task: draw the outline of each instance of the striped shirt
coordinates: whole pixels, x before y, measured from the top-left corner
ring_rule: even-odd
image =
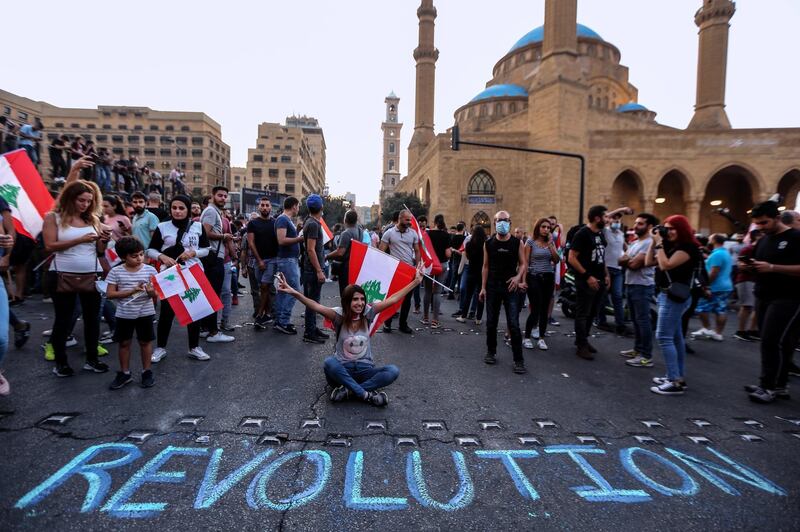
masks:
[[[106,278],[107,283],[116,285],[118,291],[125,291],[133,289],[142,283],[146,284],[150,282],[152,276],[158,272],[150,265],[143,264],[138,271],[132,272],[126,269],[124,263],[111,269]],[[116,307],[116,317],[127,319],[135,319],[141,317],[154,315],[155,313],[152,297],[145,294],[134,294],[134,295],[117,300]]]

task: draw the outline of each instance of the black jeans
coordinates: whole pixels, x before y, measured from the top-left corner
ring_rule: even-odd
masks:
[[[340,296],[341,297],[342,293],[349,283],[348,279],[349,275],[349,258],[348,261],[342,261],[339,270],[338,280]]]
[[[460,312],[462,317],[466,318],[469,314],[473,297],[477,296],[476,292],[480,291],[482,280],[480,276],[467,275],[465,289],[460,295]],[[484,307],[484,302],[478,301],[477,305],[475,318],[479,320],[482,318]]]
[[[582,279],[576,279],[576,316],[574,321],[575,333],[575,345],[579,347],[587,345],[593,321],[597,314],[600,302],[602,301],[605,291],[604,281],[600,280],[600,287],[597,291],[593,291],[589,286],[586,280]]]
[[[303,271],[303,292],[304,296],[318,303],[320,302],[322,283],[318,282],[316,271]],[[306,307],[305,312],[305,328],[304,335],[310,337],[317,333],[318,329],[317,325],[316,312]]]
[[[553,296],[555,280],[554,273],[546,273],[534,274],[528,273],[526,276],[526,281],[528,285],[527,293],[531,308],[531,311],[526,321],[525,334],[525,338],[530,338],[534,326],[538,325],[540,338],[545,338],[548,322],[549,314],[548,314],[550,302]]]
[[[218,295],[222,293],[222,288],[224,280],[224,259],[217,257],[204,260],[204,272],[212,288]],[[208,331],[210,336],[216,335],[218,331],[217,318],[217,311],[199,321],[203,328]],[[216,246],[212,246],[212,250],[208,253],[215,253]]]
[[[160,313],[157,328],[157,347],[166,348],[169,336],[175,315],[171,305],[166,300],[160,301]],[[200,322],[191,322],[187,326],[189,349],[193,349],[199,345]]]
[[[410,309],[413,291],[410,291],[404,298],[401,306],[399,322],[399,328],[408,327],[408,316]],[[390,317],[390,318],[386,320],[385,325],[390,328],[394,317]]]
[[[67,338],[71,332],[71,326],[73,322],[73,315],[76,309],[76,299],[79,298],[83,316],[84,342],[87,361],[93,362],[98,360],[97,351],[100,325],[98,320],[101,300],[101,296],[97,291],[85,293],[68,293],[54,292],[52,296],[55,309],[55,318],[50,341],[53,346],[57,366],[63,366],[68,364],[65,345]]]
[[[794,300],[785,300],[763,301],[759,300],[757,308],[758,321],[761,338],[761,387],[770,390],[787,388],[788,373],[792,360],[793,352],[800,338],[800,301]]]
[[[487,280],[486,298],[487,320],[487,347],[488,353],[494,355],[497,349],[497,331],[501,304],[504,306],[507,325],[510,331],[514,363],[523,363],[521,331],[519,325],[519,298],[517,292],[509,292],[505,281],[495,281]]]

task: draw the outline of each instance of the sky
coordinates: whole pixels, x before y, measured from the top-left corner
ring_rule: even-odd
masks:
[[[78,9],[70,2],[41,0],[34,11],[26,2],[3,2],[3,19],[29,22],[3,26],[4,43],[17,43],[17,53],[4,53],[0,87],[19,95],[65,107],[95,107],[99,105],[147,106],[158,110],[203,111],[222,125],[223,140],[231,146],[231,166],[245,166],[248,147],[254,147],[259,122],[283,122],[287,115],[302,114],[318,117],[327,142],[327,181],[332,194],[355,193],[360,206],[377,200],[381,175],[382,135],[380,125],[385,116],[384,98],[393,90],[400,98],[399,119],[404,125],[401,135],[401,174],[406,175],[406,148],[413,132],[415,68],[412,53],[418,41],[417,0],[305,0],[277,1],[139,0],[135,2],[83,0]],[[630,82],[639,89],[639,102],[658,113],[658,122],[683,129],[692,117],[695,94],[697,31],[693,18],[701,0],[578,0],[578,22],[587,25],[621,50],[621,62],[630,68]],[[800,25],[800,3],[796,0],[738,0],[730,31],[726,104],[733,127],[800,127],[800,106],[796,101],[800,78],[797,59],[797,29]],[[484,89],[494,65],[523,34],[544,23],[544,0],[434,0],[438,10],[435,43],[440,52],[436,70],[435,125],[437,134],[452,125],[454,111]]]

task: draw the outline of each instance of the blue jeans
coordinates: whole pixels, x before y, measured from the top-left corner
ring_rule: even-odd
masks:
[[[106,192],[112,190],[111,175],[109,167],[102,165],[97,165],[96,168],[96,180],[99,187],[101,191]]]
[[[399,376],[399,369],[394,365],[379,367],[363,362],[349,362],[343,363],[331,355],[324,361],[324,373],[329,384],[334,387],[343,385],[360,398],[364,397],[366,391],[373,391],[387,386],[394,382]]]
[[[615,324],[618,329],[624,326],[624,305],[623,301],[624,273],[621,268],[617,268],[609,267],[608,269],[610,280],[610,287],[608,287],[608,291],[614,311]],[[607,324],[607,319],[605,313],[605,304],[606,298],[604,297],[601,303],[598,315],[598,324]]]
[[[296,290],[300,290],[300,270],[297,258],[276,258],[277,271],[283,273],[288,284]],[[295,298],[287,293],[279,292],[277,296],[275,305],[276,311],[275,324],[283,326],[289,325],[293,308],[295,303]]]
[[[27,154],[33,163],[34,165],[38,165],[39,160],[38,159],[37,153],[34,145],[23,144],[25,145],[20,144],[21,147],[24,148]]]
[[[9,328],[9,309],[7,293],[4,283],[0,282],[0,369],[2,368],[2,364],[8,350]]]
[[[316,271],[303,271],[303,294],[308,298],[318,303],[320,300],[322,283],[318,282]],[[304,335],[310,337],[314,336],[318,331],[316,313],[310,309],[306,308],[305,313],[305,330]]]
[[[231,273],[232,263],[227,261],[223,266],[224,270],[224,274],[221,294],[221,298],[223,305],[221,316],[222,321],[227,322],[230,316],[232,308],[232,294],[231,285],[232,277]]]
[[[461,316],[465,317],[470,313],[475,315],[478,306],[481,310],[476,314],[479,320],[483,312],[483,303],[478,302],[478,294],[480,290],[481,279],[474,279],[470,283],[469,264],[465,264],[461,274],[459,290],[460,294],[459,309]]]
[[[656,339],[664,357],[667,370],[667,376],[670,381],[681,379],[685,376],[684,366],[685,356],[685,346],[681,322],[682,316],[691,304],[691,298],[681,303],[676,302],[668,298],[667,294],[661,292],[658,297],[658,306],[659,310],[656,334]]]
[[[650,286],[631,284],[627,286],[627,295],[631,317],[633,324],[635,337],[634,348],[640,355],[646,358],[652,358],[652,353],[653,342],[652,335],[652,326],[650,316],[650,304],[654,291],[655,287],[651,285]]]

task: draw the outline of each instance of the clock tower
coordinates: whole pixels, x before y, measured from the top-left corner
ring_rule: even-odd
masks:
[[[399,168],[400,158],[399,145],[400,147],[400,132],[403,124],[398,122],[398,109],[399,99],[392,91],[385,99],[386,110],[385,119],[381,126],[383,133],[383,160],[382,179],[380,193],[380,198],[381,202],[388,196],[393,195],[395,188],[399,182],[401,177]]]

